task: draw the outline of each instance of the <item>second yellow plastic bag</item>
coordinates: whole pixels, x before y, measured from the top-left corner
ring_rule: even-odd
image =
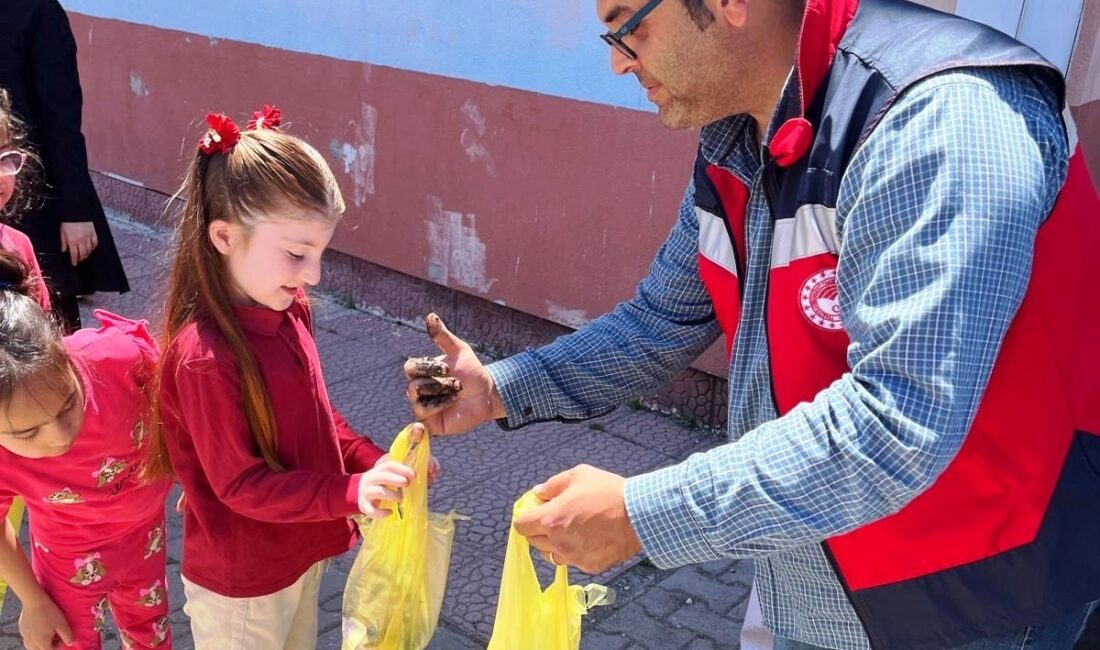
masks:
[[[577,650],[580,646],[582,617],[590,608],[611,603],[615,594],[602,585],[570,586],[568,580],[568,567],[563,565],[556,566],[554,582],[543,591],[534,567],[527,538],[517,533],[513,525],[509,532],[498,604],[492,636],[487,650]],[[544,502],[529,491],[514,504],[513,519]]]
[[[406,464],[416,472],[413,482],[404,489],[400,503],[383,505],[392,511],[391,516],[376,520],[357,518],[364,539],[349,574],[344,593],[342,612],[343,650],[421,650],[427,646],[435,631],[446,585],[454,531],[454,521],[463,517],[451,513],[447,515],[428,512],[428,471],[431,454],[429,437],[414,445],[409,440],[411,425],[400,432],[389,450],[389,459]]]

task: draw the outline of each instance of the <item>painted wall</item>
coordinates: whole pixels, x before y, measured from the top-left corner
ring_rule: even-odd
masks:
[[[225,111],[240,118],[266,101],[281,105],[294,133],[307,138],[328,156],[347,198],[349,212],[334,241],[338,250],[566,325],[578,325],[629,297],[673,222],[695,149],[695,133],[664,131],[633,80],[612,76],[591,0],[528,3],[500,0],[398,2],[394,0],[252,0],[248,3],[219,0],[61,0],[70,13],[79,46],[86,103],[86,129],[93,167],[167,193],[176,187],[207,111]],[[1100,0],[1057,0],[1086,3],[1076,52],[1070,64],[1071,98],[1094,168],[1100,165]],[[926,0],[926,4],[978,18],[1005,0]],[[706,369],[721,372],[721,363],[709,363]]]

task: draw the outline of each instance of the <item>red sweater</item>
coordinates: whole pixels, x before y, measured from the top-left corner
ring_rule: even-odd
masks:
[[[164,371],[160,389],[161,415],[172,464],[187,497],[184,525],[182,574],[193,583],[232,598],[265,596],[293,584],[314,562],[346,552],[355,542],[355,527],[347,517],[358,513],[357,496],[360,473],[372,468],[384,452],[365,437],[358,436],[330,405],[312,332],[311,314],[307,306],[297,301],[286,312],[242,307],[233,308],[259,368],[275,413],[278,455],[286,471],[271,471],[254,445],[244,414],[240,381],[234,354],[214,323],[203,320],[188,325],[177,335],[163,355]]]
[[[45,283],[30,239],[23,233],[8,225],[0,224],[0,250],[6,250],[12,252],[31,268],[37,292],[37,298],[40,305],[49,313],[51,305],[47,288]]]

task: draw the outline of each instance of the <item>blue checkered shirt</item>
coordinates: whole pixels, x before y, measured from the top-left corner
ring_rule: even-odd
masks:
[[[630,518],[650,559],[664,569],[721,558],[753,558],[765,624],[778,636],[842,650],[869,648],[867,638],[819,543],[897,511],[931,485],[959,450],[990,374],[1001,341],[1026,289],[1036,231],[1051,208],[1066,175],[1068,151],[1058,103],[1019,71],[985,70],[945,73],[920,82],[898,100],[852,160],[842,181],[837,208],[840,249],[837,277],[842,318],[850,340],[847,373],[809,402],[778,418],[771,395],[765,307],[773,229],[763,190],[754,121],[741,114],[704,127],[700,143],[705,156],[744,181],[752,192],[746,215],[747,263],[741,319],[729,372],[729,443],[666,468],[626,480],[625,497]],[[489,368],[506,404],[510,428],[537,420],[589,418],[665,381],[705,350],[720,334],[711,302],[697,274],[698,227],[690,185],[676,222],[632,300],[549,345],[492,364]]]

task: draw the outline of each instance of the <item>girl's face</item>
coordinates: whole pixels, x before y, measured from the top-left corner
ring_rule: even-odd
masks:
[[[17,455],[29,458],[38,458],[58,456],[67,452],[73,445],[83,423],[85,412],[84,396],[80,382],[70,367],[39,377],[34,377],[17,386],[7,404],[0,404],[0,446]]]
[[[290,307],[299,291],[306,286],[315,286],[320,280],[320,267],[322,255],[334,233],[335,221],[315,212],[287,204],[276,213],[255,215],[253,225],[249,228],[222,220],[214,220],[209,227],[208,233],[216,249],[223,255],[230,278],[229,286],[232,300],[241,305],[266,307],[280,312]]]

